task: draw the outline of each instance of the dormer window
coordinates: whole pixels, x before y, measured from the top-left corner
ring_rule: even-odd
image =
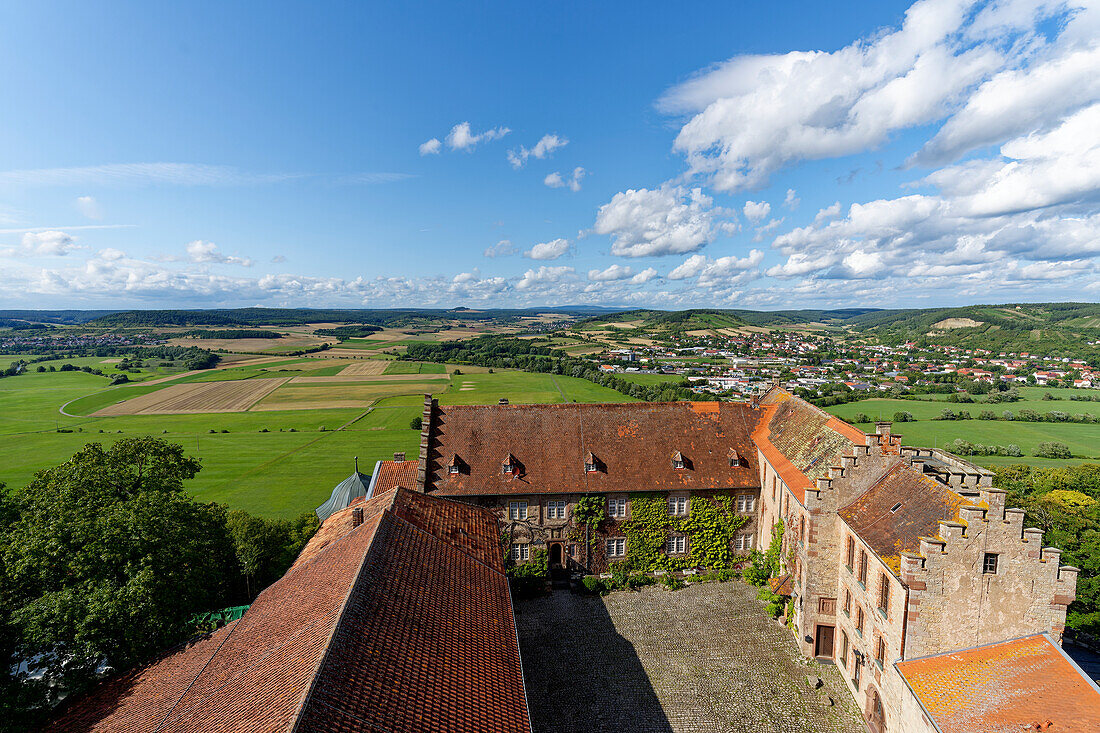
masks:
[[[686,461],[684,457],[681,452],[677,451],[672,456],[672,462],[674,469],[686,469]]]
[[[588,452],[584,462],[584,469],[586,473],[595,472],[599,471],[598,461],[594,454],[590,451]]]
[[[741,458],[738,452],[731,448],[728,453],[729,465],[732,467],[736,467],[741,465]]]
[[[453,455],[447,466],[448,473],[453,475],[461,473],[462,460],[457,455]]]
[[[502,473],[508,475],[513,475],[518,473],[518,461],[509,453],[502,464]]]

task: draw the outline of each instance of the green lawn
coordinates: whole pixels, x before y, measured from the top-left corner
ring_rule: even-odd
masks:
[[[394,361],[387,365],[384,374],[388,375],[403,374],[441,374],[445,373],[445,365],[436,363],[402,361]]]
[[[454,375],[451,381],[452,386],[440,399],[441,404],[450,405],[479,404],[496,404],[500,398],[507,398],[511,403],[522,404],[574,402],[628,402],[636,400],[614,390],[597,385],[587,380],[567,376],[513,371],[496,371],[492,373]]]

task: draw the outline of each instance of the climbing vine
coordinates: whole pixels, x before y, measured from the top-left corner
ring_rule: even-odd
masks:
[[[718,570],[732,570],[736,562],[731,546],[737,533],[748,521],[748,517],[739,515],[734,510],[734,498],[729,495],[716,495],[712,497],[693,496],[689,515],[684,517],[673,516],[668,513],[667,497],[663,494],[649,493],[631,494],[631,518],[620,525],[627,538],[628,556],[624,563],[631,571],[646,572],[702,567]],[[671,532],[681,532],[687,536],[688,554],[684,556],[668,556],[664,550]]]

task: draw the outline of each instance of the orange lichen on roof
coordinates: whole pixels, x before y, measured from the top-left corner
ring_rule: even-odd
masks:
[[[887,471],[866,491],[837,513],[855,533],[866,543],[895,574],[900,574],[900,555],[905,552],[918,553],[921,536],[931,537],[937,535],[940,521],[958,521],[959,508],[970,503],[966,499],[942,484],[913,469],[905,463],[897,463]]]
[[[925,658],[899,662],[895,664],[922,705],[943,733],[1016,733],[1035,723],[1053,722],[1051,730],[1082,733],[1100,731],[1100,690],[1046,634],[1041,634]]]
[[[417,477],[418,461],[414,460],[401,461],[385,460],[380,462],[378,478],[374,485],[373,494],[379,495],[395,488],[417,489],[416,482]]]
[[[753,433],[753,441],[800,503],[805,503],[805,491],[813,485],[816,479],[827,475],[830,467],[838,464],[840,457],[851,453],[853,444],[865,445],[866,434],[779,388],[772,388],[762,400],[761,409],[765,415],[759,421]]]

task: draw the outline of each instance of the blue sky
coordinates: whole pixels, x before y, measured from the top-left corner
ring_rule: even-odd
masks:
[[[11,3],[0,10],[0,189],[0,307],[439,306],[611,305],[751,307],[920,306],[996,301],[1096,300],[1100,224],[1100,12],[1094,0],[921,1],[916,2],[741,4],[563,3]]]

